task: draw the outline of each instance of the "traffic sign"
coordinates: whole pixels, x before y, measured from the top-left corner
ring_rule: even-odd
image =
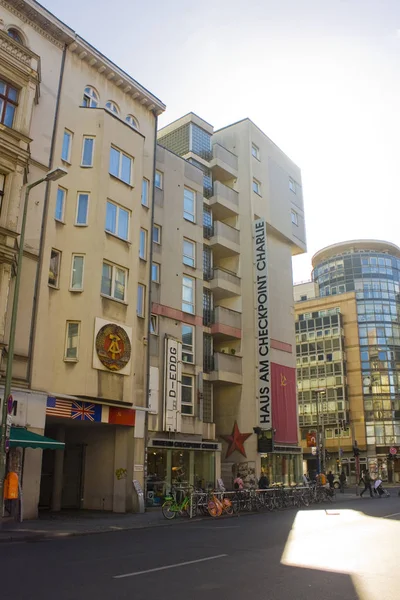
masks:
[[[389,452],[390,452],[391,455],[396,455],[397,453],[397,448],[393,447],[391,447]]]
[[[7,400],[7,404],[8,414],[11,414],[13,409],[13,405],[14,401],[13,400],[13,396],[10,394]]]

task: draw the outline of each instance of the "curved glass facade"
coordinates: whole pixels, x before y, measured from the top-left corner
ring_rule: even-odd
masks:
[[[363,394],[367,441],[369,453],[374,452],[378,455],[387,454],[389,447],[400,445],[400,258],[389,253],[393,251],[388,245],[388,252],[371,250],[367,246],[362,249],[354,249],[331,256],[315,265],[312,278],[319,286],[320,296],[334,295],[350,291],[356,291],[363,386]]]

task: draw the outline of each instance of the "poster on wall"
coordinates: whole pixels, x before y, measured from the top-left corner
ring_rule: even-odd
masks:
[[[182,360],[182,343],[178,340],[166,336],[164,350],[164,417],[163,421],[164,431],[181,432],[181,382]]]
[[[256,387],[256,393],[258,400],[258,417],[259,427],[264,430],[272,429],[271,384],[270,361],[269,316],[268,271],[267,242],[266,223],[264,219],[259,219],[253,222],[253,250],[255,269],[255,276],[254,280],[255,290],[256,329],[257,351],[257,363],[258,371]]]

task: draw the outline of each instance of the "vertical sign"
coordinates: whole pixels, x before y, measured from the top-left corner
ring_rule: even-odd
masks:
[[[266,223],[264,219],[259,219],[253,222],[253,246],[255,271],[256,326],[257,356],[258,375],[257,376],[256,393],[258,398],[259,428],[267,430],[272,429],[271,397],[270,347],[269,332],[268,287],[268,268],[267,245]]]
[[[165,337],[164,384],[164,431],[181,432],[181,395],[182,343],[174,338]]]

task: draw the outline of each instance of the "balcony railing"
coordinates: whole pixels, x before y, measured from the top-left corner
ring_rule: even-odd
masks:
[[[227,200],[232,204],[238,207],[239,205],[239,199],[238,192],[218,181],[215,181],[213,185],[213,196],[219,196],[223,199]]]
[[[233,272],[223,268],[219,267],[213,269],[213,279],[219,278],[220,279],[234,285],[239,286],[241,281],[239,277]]]
[[[215,143],[212,148],[213,152],[213,156],[212,157],[216,162],[220,161],[224,163],[229,166],[232,170],[237,171],[238,167],[238,160],[237,156],[228,150],[224,147],[217,143]]]
[[[228,240],[233,243],[238,244],[240,243],[240,235],[239,230],[227,224],[220,221],[215,221],[213,225],[213,236],[219,236]]]
[[[236,329],[241,329],[242,325],[242,316],[239,312],[219,306],[214,309],[213,314],[214,323],[232,327]]]

